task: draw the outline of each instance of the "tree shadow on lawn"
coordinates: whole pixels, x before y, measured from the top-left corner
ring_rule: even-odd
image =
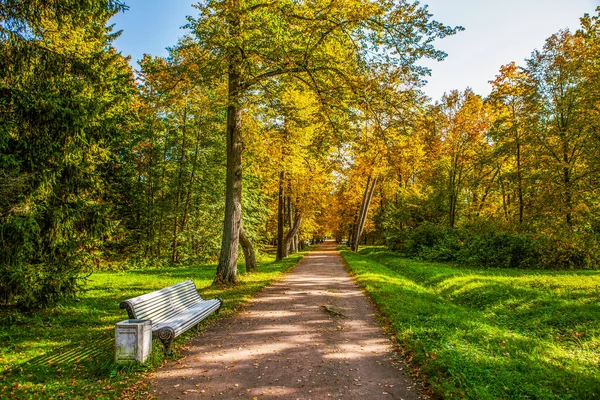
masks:
[[[458,303],[446,293],[439,293],[435,287],[427,287],[396,270],[356,255],[345,254],[358,275],[359,281],[365,286],[388,320],[397,338],[405,345],[436,392],[443,397],[460,396],[467,392],[466,397],[478,398],[597,398],[600,394],[600,372],[598,368],[597,343],[594,332],[598,332],[599,307],[590,303],[576,304],[559,299],[538,298],[532,290],[510,288],[510,283],[474,286],[461,292],[462,299],[468,306]],[[575,330],[590,331],[590,336],[564,341],[555,339],[555,335],[563,331],[569,333]],[[497,308],[507,299],[506,292],[518,307],[499,312]],[[477,303],[481,297],[490,297],[494,300],[482,306]]]
[[[404,260],[393,257],[389,255],[379,259],[384,266],[419,285],[423,285],[423,277],[426,281],[424,288],[457,305],[487,313],[489,319],[497,319],[496,323],[502,325],[509,329],[518,326],[542,333],[568,335],[577,333],[579,340],[592,339],[593,334],[583,338],[580,333],[588,331],[600,332],[600,278],[597,283],[589,281],[578,286],[577,277],[582,276],[600,277],[600,272],[580,271],[562,271],[558,276],[573,278],[567,282],[557,276],[556,271],[505,271],[497,269],[463,270],[445,265],[434,264],[434,268],[428,268],[429,263],[420,263],[421,273],[415,271],[419,266],[419,262],[409,261],[411,267],[398,267]],[[435,273],[442,269],[444,273]]]
[[[467,276],[474,274],[492,279],[511,278],[526,278],[534,281],[528,283],[533,287],[544,289],[559,289],[564,287],[564,282],[553,283],[551,278],[568,277],[600,277],[600,270],[550,270],[485,267],[478,268],[471,265],[465,265],[454,263],[433,262],[416,260],[404,257],[398,253],[387,250],[365,249],[370,251],[362,251],[358,253],[380,263],[393,270],[418,280],[423,286],[437,286],[442,282],[455,277]],[[542,282],[546,278],[550,278],[550,282]]]
[[[168,286],[187,279],[194,280],[204,298],[220,296],[225,300],[222,314],[231,314],[262,286],[270,282],[279,271],[287,269],[298,261],[299,255],[278,263],[266,263],[259,266],[259,271],[267,273],[244,276],[245,284],[231,287],[210,286],[217,266],[205,265],[189,267],[169,267],[119,272],[103,272],[92,275],[88,280],[79,300],[66,302],[55,308],[29,313],[13,310],[0,316],[0,356],[6,368],[0,375],[0,398],[27,398],[33,395],[49,398],[62,397],[69,398],[96,397],[84,388],[91,388],[109,397],[116,396],[114,388],[123,386],[130,377],[125,367],[117,366],[114,362],[114,327],[117,322],[128,318],[126,311],[119,308],[119,304],[124,300]],[[158,364],[164,358],[160,341],[154,341],[151,365]],[[174,347],[175,352],[198,332],[192,329],[175,340]],[[214,321],[214,314],[202,322],[201,328]],[[69,340],[68,344],[60,345]]]
[[[118,383],[116,373],[111,382],[110,370],[115,368],[113,364],[114,350],[114,333],[110,334],[106,332],[97,332],[84,338],[75,339],[69,344],[62,346],[43,354],[13,365],[1,375],[3,387],[0,391],[0,397],[11,398],[29,398],[33,396],[45,398],[79,398],[92,396],[91,392],[86,393],[85,388],[91,388],[95,386],[97,391],[103,386]]]

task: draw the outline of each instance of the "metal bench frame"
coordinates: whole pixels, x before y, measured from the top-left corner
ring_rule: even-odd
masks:
[[[152,336],[161,340],[167,354],[171,353],[171,344],[176,337],[198,324],[214,312],[218,314],[223,301],[219,298],[205,300],[200,296],[193,281],[189,280],[156,291],[123,301],[120,305],[120,309],[126,309],[130,319],[147,319],[152,321]]]

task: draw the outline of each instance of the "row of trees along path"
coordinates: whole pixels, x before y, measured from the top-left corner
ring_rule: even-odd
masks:
[[[218,397],[229,399],[237,398],[280,399],[418,399],[419,395],[414,383],[403,373],[404,365],[395,353],[391,342],[383,333],[374,316],[375,311],[364,295],[348,275],[334,242],[328,241],[303,259],[290,274],[268,288],[250,303],[246,309],[234,317],[222,320],[205,330],[191,342],[178,361],[167,365],[150,376],[150,394],[162,399]]]

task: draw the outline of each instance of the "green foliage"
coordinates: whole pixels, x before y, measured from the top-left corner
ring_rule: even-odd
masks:
[[[600,268],[600,234],[589,232],[563,232],[552,234],[540,235],[536,237],[536,243],[539,254],[540,265],[558,269],[596,269]]]
[[[306,253],[300,253],[280,262],[273,262],[274,255],[265,253],[259,261],[258,272],[240,276],[240,285],[233,288],[210,286],[214,276],[216,265],[188,265],[175,268],[171,266],[153,267],[146,265],[141,269],[117,272],[92,273],[76,301],[62,302],[56,307],[35,312],[24,312],[17,309],[4,309],[0,315],[0,379],[0,398],[91,398],[106,399],[123,398],[123,390],[144,391],[144,386],[137,382],[142,372],[146,372],[160,366],[165,360],[162,345],[158,340],[154,342],[150,360],[143,366],[122,367],[114,363],[114,325],[127,317],[127,313],[119,308],[119,303],[123,300],[165,287],[187,279],[193,279],[204,298],[222,297],[224,303],[219,315],[213,315],[202,323],[203,328],[217,319],[231,316],[256,293],[269,284],[296,263]],[[176,354],[195,334],[195,329],[174,340],[174,350]]]
[[[124,128],[134,89],[132,71],[125,58],[116,52],[111,43],[115,36],[104,26],[114,11],[112,5],[99,9],[96,3],[62,8],[55,2],[51,2],[34,11],[27,6],[14,4],[2,10],[0,78],[0,111],[4,118],[0,130],[0,187],[8,196],[1,202],[0,217],[0,284],[2,301],[29,307],[54,303],[63,296],[74,295],[79,276],[91,268],[100,254],[102,241],[114,231],[116,223],[110,205],[106,201],[109,190],[106,174],[117,160],[114,149],[124,135]]]
[[[565,232],[561,234],[541,233],[523,233],[507,231],[504,227],[489,223],[481,222],[452,229],[430,223],[424,223],[412,229],[394,230],[394,234],[387,236],[387,247],[407,256],[429,261],[449,261],[464,264],[498,268],[553,269],[600,269],[599,239],[598,234]]]
[[[504,268],[594,269],[599,267],[598,211],[600,207],[598,156],[600,152],[598,133],[600,118],[597,107],[600,96],[598,58],[600,46],[600,7],[595,16],[585,15],[581,20],[581,28],[573,33],[565,29],[549,37],[541,50],[534,51],[524,67],[511,63],[502,66],[492,85],[491,95],[485,99],[468,89],[463,92],[452,91],[427,109],[419,121],[406,124],[407,145],[399,137],[392,140],[389,132],[385,132],[385,150],[402,154],[389,165],[380,193],[380,208],[375,219],[377,229],[390,249],[398,250],[409,256],[432,260],[442,260]],[[346,212],[346,224],[350,224],[352,212]]]
[[[266,245],[266,241],[268,237],[264,229],[268,221],[269,213],[267,206],[269,198],[268,198],[265,190],[261,187],[263,182],[260,176],[256,176],[246,173],[243,178],[243,194],[242,198],[243,216],[243,224],[247,235],[252,243]]]
[[[457,260],[491,267],[510,268],[541,268],[559,269],[563,266],[556,265],[549,263],[543,263],[539,247],[539,243],[530,235],[525,235],[518,233],[508,233],[492,227],[484,230],[479,228],[477,232],[469,232],[467,240],[468,244],[458,255]]]
[[[499,269],[461,268],[443,264],[409,260],[392,253],[370,248],[357,254],[342,252],[357,279],[373,299],[386,319],[388,332],[398,341],[415,373],[429,385],[436,398],[496,399],[511,398],[564,399],[593,399],[600,397],[600,371],[597,361],[600,348],[600,306],[597,301],[600,284],[600,274],[594,271],[556,272]]]
[[[193,79],[193,70],[197,49],[184,41],[171,49],[168,58],[146,56],[141,62],[139,101],[136,108],[136,121],[127,142],[120,151],[123,155],[122,174],[118,179],[120,197],[113,199],[125,224],[124,237],[114,245],[120,256],[130,257],[154,263],[204,262],[214,258],[219,249],[221,216],[224,203],[220,192],[224,183],[224,154],[225,138],[222,121],[224,114],[218,91],[196,83]]]

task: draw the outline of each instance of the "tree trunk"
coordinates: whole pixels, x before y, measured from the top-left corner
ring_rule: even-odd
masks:
[[[294,221],[292,210],[292,203],[291,198],[289,195],[287,198],[287,218],[288,224],[290,231],[293,227]],[[290,246],[290,253],[294,254],[298,252],[297,247],[297,235],[295,235],[292,239]],[[290,191],[291,193],[291,188]]]
[[[230,284],[237,282],[237,263],[240,231],[242,211],[241,203],[242,193],[242,137],[241,128],[242,112],[240,108],[241,91],[240,72],[240,63],[233,59],[229,66],[228,79],[228,90],[227,127],[227,158],[225,212],[223,236],[220,257],[215,278],[215,282]]]
[[[564,188],[564,211],[565,221],[568,227],[572,229],[573,223],[573,193],[571,169],[570,168],[573,161],[570,156],[569,144],[568,142],[567,135],[564,133],[567,129],[566,122],[561,122],[561,137],[562,143],[561,142],[562,158],[562,177]],[[561,121],[566,119],[561,116]]]
[[[565,221],[568,227],[572,229],[573,223],[572,217],[573,209],[573,202],[572,187],[571,176],[570,171],[568,166],[564,166],[563,169],[564,196],[565,206]],[[565,155],[565,161],[567,158]]]
[[[244,255],[245,262],[246,268],[246,273],[252,272],[257,270],[255,253],[252,245],[245,233],[243,226],[240,229],[240,233],[239,237],[242,248]]]
[[[165,142],[163,151],[162,166],[162,171],[161,175],[160,184],[158,188],[161,192],[160,199],[160,214],[158,227],[156,247],[155,251],[157,256],[160,257],[161,255],[163,232],[164,219],[165,209],[165,191],[163,188],[165,180],[166,174],[166,168],[168,149],[168,129],[165,133]]]
[[[509,221],[509,216],[507,200],[507,196],[503,178],[501,173],[500,175],[499,180],[501,190],[502,202],[503,209],[505,221]],[[499,167],[499,171],[500,169],[502,167]]]
[[[355,220],[356,221],[354,225],[351,243],[351,250],[356,252],[358,248],[359,240],[359,235],[358,233],[360,228],[359,228],[362,217],[366,203],[369,191],[371,179],[371,177],[369,174],[363,197],[359,211],[358,216]]]
[[[201,132],[200,134],[200,130],[197,135],[191,174],[190,176],[184,209],[180,231],[185,231],[188,220],[191,197],[193,191],[193,187],[195,179],[195,175],[197,167],[198,160],[198,156],[200,144]]]
[[[456,173],[454,169],[451,173],[449,191],[449,224],[450,228],[454,228],[455,223],[456,207],[456,187],[455,189]]]
[[[285,176],[285,172],[281,170],[279,180],[278,208],[277,245],[277,253],[276,260],[278,261],[284,259],[284,242],[285,208],[285,193],[284,186]]]
[[[285,238],[284,247],[284,258],[288,257],[291,244],[293,237],[297,234],[302,222],[303,217],[302,214],[298,214],[300,215],[296,215],[296,216],[293,227],[292,228],[288,233]]]
[[[353,239],[353,251],[358,251],[358,247],[363,231],[367,219],[368,211],[372,198],[373,194],[378,178],[377,174],[372,183],[370,189],[369,186],[370,176],[367,183],[367,187],[365,193],[366,197],[358,221],[358,223],[354,238]]]
[[[171,263],[174,264],[177,262],[177,246],[178,244],[177,239],[179,224],[179,214],[178,216],[182,196],[183,174],[185,158],[186,136],[187,112],[187,107],[184,108],[183,123],[182,136],[181,149],[179,159],[177,182],[176,203],[174,209],[174,217],[172,237],[172,246]]]
[[[516,141],[517,175],[517,184],[519,207],[519,225],[523,224],[524,214],[523,184],[522,172],[521,159],[521,145],[519,137],[517,133]]]
[[[486,187],[484,191],[484,193],[479,203],[476,215],[476,217],[479,217],[482,211],[493,184],[501,169],[497,168],[494,173],[494,174]]]
[[[149,255],[153,255],[154,251],[153,247],[156,235],[156,222],[155,213],[156,211],[155,202],[156,204],[154,167],[155,159],[154,149],[156,145],[154,131],[151,131],[151,146],[152,152],[149,160],[149,164],[147,172],[148,176],[148,185],[145,217],[147,226],[147,235],[144,253],[144,258]]]
[[[371,189],[370,189],[366,205],[365,204],[364,214],[360,223],[359,227],[358,236],[359,241],[361,237],[365,226],[367,217],[374,191],[376,185],[378,180],[378,176],[376,175],[372,183]],[[358,249],[358,245],[356,250],[357,251]]]

